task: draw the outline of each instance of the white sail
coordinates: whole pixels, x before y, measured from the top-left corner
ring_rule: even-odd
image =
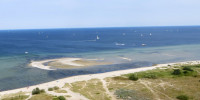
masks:
[[[141,44],[142,46],[146,46],[146,44]]]
[[[100,39],[98,35],[97,35],[96,39],[99,40]]]

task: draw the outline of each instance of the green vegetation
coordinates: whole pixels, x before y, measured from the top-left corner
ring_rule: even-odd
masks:
[[[124,75],[124,76],[129,78],[131,80],[137,80],[138,77],[138,79],[143,78],[151,79],[164,78],[173,78],[177,77],[190,76],[196,77],[198,76],[198,72],[193,69],[199,70],[197,69],[200,68],[200,65],[182,65],[180,66],[170,66],[170,68],[164,69],[157,69],[145,71],[133,73]]]
[[[119,89],[117,90],[116,90],[114,94],[116,95],[118,99],[129,100],[149,100],[145,98],[137,93],[137,91],[125,89]]]
[[[53,87],[54,90],[58,90],[60,88],[56,86]]]
[[[8,97],[1,99],[4,100],[24,100],[30,96],[24,95],[17,95],[19,96]]]
[[[139,80],[138,79],[138,77],[134,74],[130,74],[129,79],[135,81]]]
[[[58,90],[54,90],[54,92],[59,93],[67,93],[67,91],[65,90],[60,89]]]
[[[52,87],[48,88],[48,91],[58,90],[60,88],[57,86]]]
[[[34,95],[28,100],[52,100],[53,98],[53,96],[43,93],[42,94]]]
[[[46,91],[44,89],[40,90],[39,88],[36,88],[32,90],[32,95],[41,94],[39,93],[44,93]]]
[[[184,68],[183,66],[183,70],[189,71],[193,71],[194,70],[189,67],[185,66]]]
[[[181,75],[181,70],[180,69],[176,69],[171,73],[174,75]]]
[[[172,65],[167,67],[154,69],[152,70],[145,71],[128,74],[116,77],[108,78],[106,80],[108,84],[107,86],[109,91],[114,93],[117,97],[117,98],[125,100],[131,100],[132,96],[136,97],[139,95],[145,99],[152,100],[162,99],[163,100],[189,100],[190,97],[193,100],[199,100],[200,88],[199,80],[200,76],[200,65],[182,65],[178,64],[176,65]],[[129,78],[134,76],[138,78],[141,79],[137,81],[133,81]],[[140,99],[136,99],[134,100],[138,100]],[[186,95],[181,95],[184,94]]]
[[[195,68],[200,68],[200,64],[196,64],[194,65],[182,65],[182,67],[186,67]]]
[[[110,100],[110,98],[106,93],[106,91],[103,87],[103,82],[102,84],[101,80],[97,79],[92,79],[88,81],[82,81],[76,82],[71,84],[72,87],[71,88],[72,91],[77,92],[81,94],[87,98],[91,100]]]
[[[48,91],[53,91],[53,88],[48,88]]]
[[[188,100],[189,99],[188,96],[184,95],[181,95],[176,97],[178,100]]]
[[[138,75],[136,76],[140,79],[141,78],[154,79],[168,77],[172,77],[171,72],[172,74],[172,69],[153,69],[155,70],[151,70],[139,72],[133,73],[136,75]],[[126,77],[129,77],[133,74],[125,74],[127,75],[123,75]]]
[[[54,97],[53,100],[65,100],[67,99],[63,96],[57,96],[59,97]]]

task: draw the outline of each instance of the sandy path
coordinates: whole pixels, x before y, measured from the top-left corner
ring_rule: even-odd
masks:
[[[69,100],[90,100],[88,99],[84,96],[78,93],[72,92],[69,88],[65,88],[65,89],[71,97],[66,99]]]
[[[161,100],[159,96],[152,88],[147,85],[149,84],[144,81],[140,80],[139,81],[140,83],[144,85],[147,89],[151,91],[151,92],[154,96],[155,98],[153,99],[157,100]]]
[[[26,99],[24,100],[28,100],[32,97],[32,93],[30,93],[29,97]]]
[[[104,79],[100,79],[103,85],[104,90],[105,89],[106,93],[110,98],[111,96],[111,100],[116,100],[115,96],[108,90],[106,82]]]

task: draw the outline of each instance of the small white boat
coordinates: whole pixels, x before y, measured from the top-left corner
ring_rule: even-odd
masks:
[[[146,46],[146,44],[141,44],[142,46]]]
[[[141,38],[143,35],[144,34],[141,34]]]
[[[99,40],[100,39],[98,35],[97,35],[96,39]]]
[[[153,33],[148,34],[151,36],[152,34]]]
[[[25,52],[25,54],[28,54],[28,52]]]

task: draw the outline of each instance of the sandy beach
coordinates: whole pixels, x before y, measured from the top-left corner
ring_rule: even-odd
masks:
[[[103,62],[101,61],[100,63],[98,59],[93,60],[95,59],[91,59],[75,58],[59,58],[57,59],[52,59],[37,61],[31,61],[31,64],[30,62],[29,66],[41,69],[48,70],[56,70],[58,68],[62,68],[66,69],[73,68],[79,68],[92,66],[99,65],[106,65],[111,63]],[[45,64],[46,63],[48,64]]]
[[[183,64],[192,64],[190,65],[196,64],[200,64],[200,61],[187,61],[185,62],[170,63],[164,64],[160,64],[153,66],[149,67],[145,67],[132,69],[122,70],[109,72],[97,74],[80,75],[78,76],[69,77],[53,81],[49,82],[36,85],[22,88],[12,90],[4,91],[0,92],[0,96],[7,94],[16,93],[21,91],[24,92],[31,92],[34,88],[38,87],[38,88],[47,90],[50,86],[51,87],[55,86],[62,87],[67,83],[71,83],[79,81],[85,81],[96,78],[101,79],[105,79],[103,78],[110,77],[119,76],[125,74],[137,72],[149,70],[157,68],[166,67],[170,65]]]

